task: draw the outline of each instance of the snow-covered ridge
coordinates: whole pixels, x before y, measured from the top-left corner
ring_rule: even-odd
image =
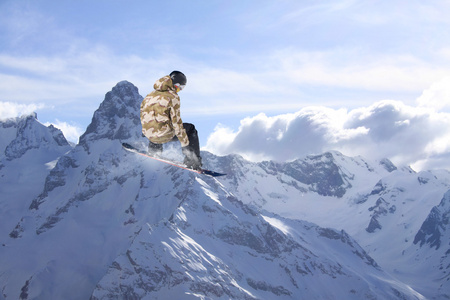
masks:
[[[0,158],[5,157],[9,160],[20,158],[28,151],[32,149],[46,149],[51,150],[63,147],[68,151],[69,144],[60,130],[51,125],[47,127],[37,121],[37,114],[31,114],[31,115],[14,118],[0,122],[1,139],[0,148],[1,151]]]
[[[34,141],[42,141],[24,152],[19,159],[9,159],[4,153],[1,157],[0,187],[6,196],[0,199],[0,299],[76,299],[147,298],[170,297],[174,299],[363,299],[367,298],[400,299],[445,298],[448,294],[448,196],[442,196],[450,189],[450,174],[446,171],[416,173],[409,169],[397,167],[387,160],[372,162],[360,157],[349,157],[334,151],[281,164],[273,162],[251,163],[236,155],[221,157],[203,152],[206,167],[229,174],[217,180],[198,176],[124,151],[120,143],[127,142],[145,146],[146,140],[140,134],[139,105],[142,100],[136,87],[124,80],[108,92],[76,148],[65,148],[54,139],[40,139],[39,135],[54,136],[51,128],[36,130],[34,135],[15,136],[10,128],[18,128],[19,120],[0,127],[8,140],[3,149],[15,139],[23,140],[23,145],[34,145]],[[50,149],[58,149],[55,153],[40,160],[38,153],[51,153]],[[434,247],[439,236],[440,248]]]

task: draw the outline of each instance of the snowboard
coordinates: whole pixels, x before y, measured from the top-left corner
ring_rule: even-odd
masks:
[[[226,175],[227,174],[219,173],[214,171],[203,169],[197,170],[189,168],[185,165],[181,163],[167,160],[160,158],[154,157],[150,155],[145,151],[140,150],[133,146],[127,143],[122,143],[123,148],[128,151],[139,154],[141,155],[158,161],[161,162],[183,169],[199,174],[206,175],[213,177],[217,177]]]

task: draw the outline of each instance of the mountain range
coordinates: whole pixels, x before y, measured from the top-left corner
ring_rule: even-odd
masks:
[[[145,149],[147,141],[141,134],[139,109],[142,98],[133,84],[123,80],[107,93],[77,145],[71,146],[57,128],[40,124],[36,114],[0,121],[0,299],[450,299],[450,172],[446,170],[417,172],[406,166],[396,166],[387,159],[373,161],[360,157],[348,157],[336,151],[312,155],[289,162],[250,162],[237,155],[219,156],[206,152],[201,153],[206,168],[226,173],[224,177],[214,178],[195,174],[122,150],[122,141]],[[181,152],[177,142],[165,146],[164,154],[178,160]]]

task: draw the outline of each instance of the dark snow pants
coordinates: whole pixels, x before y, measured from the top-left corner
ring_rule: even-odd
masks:
[[[186,131],[189,140],[189,144],[187,147],[190,151],[194,153],[199,159],[200,157],[200,149],[199,142],[198,133],[194,125],[190,123],[183,123],[183,126]],[[162,144],[156,144],[149,141],[149,152],[154,153],[161,153],[163,149],[163,148]],[[176,141],[178,140],[177,136],[175,136],[172,140],[172,141]]]

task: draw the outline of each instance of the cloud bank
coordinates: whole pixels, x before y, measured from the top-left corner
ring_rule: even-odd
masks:
[[[24,115],[28,115],[36,111],[45,107],[45,105],[41,103],[39,104],[23,104],[8,102],[4,102],[0,101],[0,120],[4,120],[6,119],[18,117]]]
[[[236,153],[254,161],[267,160],[287,161],[313,154],[317,154],[336,149],[346,155],[353,156],[359,155],[372,159],[389,158],[399,166],[410,165],[416,170],[443,168],[450,169],[450,113],[440,110],[450,105],[450,78],[446,78],[433,85],[418,98],[416,106],[407,105],[400,101],[386,100],[377,102],[372,105],[351,110],[322,107],[306,107],[295,113],[278,115],[270,117],[262,113],[242,120],[237,131],[219,125],[209,137],[205,149],[220,155]]]

